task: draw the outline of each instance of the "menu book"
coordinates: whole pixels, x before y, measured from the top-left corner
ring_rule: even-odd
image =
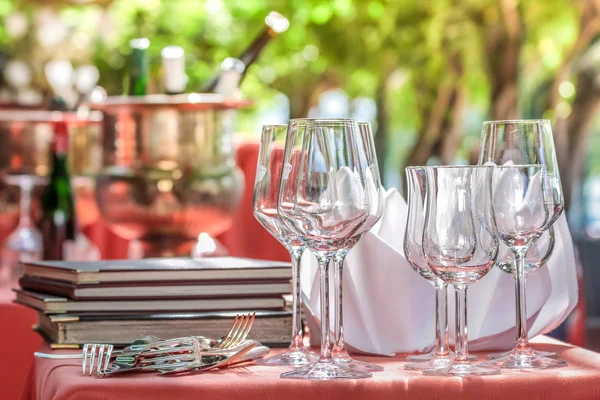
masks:
[[[230,282],[149,282],[126,283],[78,284],[47,279],[25,276],[19,280],[20,287],[25,290],[65,297],[76,300],[112,300],[135,299],[170,299],[213,298],[226,297],[230,298],[251,297],[273,297],[291,293],[290,280],[275,281],[277,280]]]
[[[77,284],[87,284],[125,282],[163,282],[186,281],[231,281],[274,280],[291,279],[291,267],[289,263],[231,257],[215,257],[198,259],[184,258],[164,258],[133,260],[111,260],[84,262],[46,261],[27,262],[23,263],[23,272],[25,276],[49,279]]]
[[[76,301],[61,297],[16,289],[16,302],[33,308],[44,313],[52,314],[63,313],[98,312],[146,312],[153,313],[167,311],[181,312],[192,311],[237,310],[255,310],[259,309],[266,310],[282,309],[285,305],[283,297],[263,298],[232,298],[210,299],[176,299],[166,300],[162,299],[152,300],[148,299],[142,300],[118,300],[94,301],[90,300]]]
[[[146,335],[152,335],[165,339],[193,335],[200,335],[217,339],[224,335],[228,330],[238,312],[203,312],[199,313],[122,314],[111,314],[47,315],[43,313],[38,313],[38,324],[36,328],[48,341],[55,345],[62,345],[91,343],[128,344]],[[283,346],[288,346],[291,339],[292,312],[288,310],[274,311],[262,311],[256,311],[256,317],[249,338],[257,340],[266,345]]]

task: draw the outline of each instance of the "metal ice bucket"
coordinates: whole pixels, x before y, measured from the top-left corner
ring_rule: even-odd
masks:
[[[181,95],[153,95],[133,97],[108,97],[104,102],[91,104],[92,108],[103,111],[105,115],[103,136],[104,168],[96,178],[98,203],[103,217],[115,233],[124,238],[142,242],[144,257],[158,256],[188,255],[201,232],[215,236],[226,231],[231,225],[243,191],[243,175],[236,166],[233,142],[236,110],[251,105],[246,101],[228,100],[218,95],[193,93]]]

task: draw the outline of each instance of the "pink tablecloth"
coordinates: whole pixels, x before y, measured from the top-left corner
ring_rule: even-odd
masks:
[[[28,381],[29,392],[24,393],[23,400],[48,400],[52,399],[87,400],[153,400],[176,399],[180,400],[269,399],[303,400],[321,398],[346,400],[351,399],[366,399],[393,400],[409,398],[422,400],[431,399],[530,399],[600,399],[600,354],[589,351],[547,338],[541,337],[536,348],[558,351],[561,358],[569,362],[569,367],[563,369],[534,372],[507,372],[499,376],[463,379],[457,378],[423,377],[419,372],[404,372],[403,367],[404,354],[391,358],[361,357],[359,359],[380,363],[386,370],[374,374],[373,379],[326,382],[283,380],[278,376],[288,368],[251,366],[190,376],[166,377],[149,373],[99,379],[81,376],[81,369],[76,361],[37,360]],[[41,350],[49,351],[45,344]]]

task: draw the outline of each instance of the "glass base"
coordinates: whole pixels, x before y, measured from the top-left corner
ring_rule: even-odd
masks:
[[[505,358],[510,356],[514,350],[515,349],[504,352],[500,352],[488,354],[486,357],[489,360],[493,360]],[[537,356],[551,358],[556,358],[558,357],[558,353],[554,352],[544,351],[533,350],[535,355]]]
[[[481,364],[473,364],[469,362],[463,363],[452,363],[449,367],[433,369],[423,371],[423,375],[432,376],[446,376],[461,377],[476,376],[497,375],[501,373],[500,368],[492,363],[488,365]]]
[[[430,352],[423,354],[412,355],[407,357],[406,360],[408,362],[426,362],[430,361],[435,358],[435,351],[430,351]],[[473,355],[469,355],[469,360],[471,361],[475,361],[478,359],[477,356]],[[450,351],[449,356],[450,358],[454,358],[454,353]]]
[[[255,365],[276,366],[301,366],[314,363],[318,360],[319,356],[305,348],[291,347],[286,352],[279,355],[269,357],[255,360]]]
[[[452,363],[454,358],[453,354],[445,357],[432,357],[429,361],[415,362],[409,362],[405,364],[404,369],[410,371],[423,371],[433,369],[445,368],[449,367]]]
[[[351,358],[346,359],[344,358],[334,358],[334,362],[338,365],[345,368],[358,369],[364,370],[370,372],[379,372],[384,370],[384,367],[380,365],[359,361],[355,360]]]
[[[494,364],[503,369],[535,370],[551,369],[556,368],[566,367],[567,363],[564,361],[541,356],[530,350],[513,350],[509,356],[504,358],[489,361],[486,365],[494,365]]]
[[[334,350],[332,356],[336,364],[343,367],[350,368],[362,369],[371,372],[379,372],[384,370],[384,367],[379,365],[352,359],[347,352],[343,346],[340,351],[338,346],[334,346]]]
[[[319,361],[282,374],[279,376],[283,379],[319,380],[348,379],[361,379],[373,377],[371,373],[362,369],[345,367],[337,364],[333,361]]]

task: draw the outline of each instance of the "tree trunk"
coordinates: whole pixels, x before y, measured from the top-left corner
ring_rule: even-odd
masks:
[[[423,125],[418,133],[418,138],[411,151],[405,166],[425,165],[433,153],[441,135],[446,114],[449,109],[455,90],[453,83],[448,81],[442,84],[437,91],[436,97],[430,112],[423,121]]]
[[[461,144],[462,140],[462,126],[464,107],[466,100],[466,94],[464,89],[457,87],[454,92],[451,101],[449,114],[442,132],[442,136],[440,139],[439,154],[441,163],[446,165],[452,163]]]
[[[486,36],[486,44],[488,64],[487,68],[491,84],[490,115],[490,120],[502,120],[515,119],[519,118],[518,103],[518,91],[519,63],[523,37],[520,14],[516,2],[512,0],[501,0],[499,4],[502,20],[500,25],[490,28]]]
[[[600,30],[600,0],[583,0],[579,2],[580,7],[579,30],[575,41],[572,46],[568,49],[559,66],[552,82],[547,109],[554,110],[560,99],[559,89],[559,85],[568,78],[570,73],[573,62],[585,52],[589,45]]]
[[[389,126],[388,121],[388,113],[387,98],[388,94],[387,89],[388,76],[382,78],[377,88],[376,99],[377,112],[376,119],[377,124],[374,140],[379,170],[382,183],[385,187],[386,165],[386,157],[387,153],[386,150],[388,142],[388,130]]]
[[[571,113],[567,118],[557,118],[553,131],[555,142],[555,147],[565,199],[565,210],[569,210],[573,200],[574,189],[582,184],[586,155],[586,148],[589,126],[598,107],[600,93],[595,83],[596,70],[584,69],[577,73],[577,87]],[[580,4],[579,32],[575,41],[564,57],[551,83],[546,106],[548,110],[555,110],[561,99],[559,91],[559,85],[569,77],[573,64],[588,48],[600,31],[600,0],[582,0]]]
[[[600,89],[596,83],[596,70],[584,70],[577,74],[577,95],[573,104],[572,111],[567,120],[569,142],[568,147],[567,156],[563,158],[566,161],[559,167],[562,179],[565,204],[565,209],[568,210],[572,203],[573,188],[581,184],[583,178],[586,155],[586,150],[590,128],[592,122],[600,105]]]

